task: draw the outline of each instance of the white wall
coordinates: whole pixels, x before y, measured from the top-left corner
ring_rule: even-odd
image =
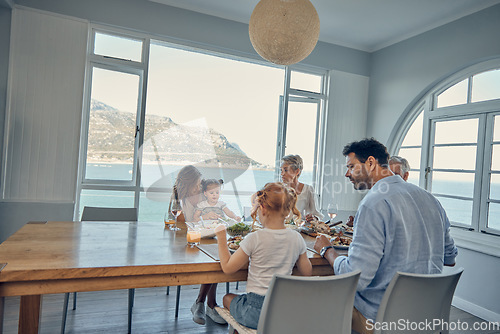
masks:
[[[414,102],[420,98],[439,81],[464,68],[487,59],[500,56],[500,4],[489,8],[374,53],[372,57],[372,69],[370,78],[367,131],[367,136],[373,136],[383,142],[387,143]],[[466,269],[455,293],[455,304],[469,312],[492,321],[500,320],[500,300],[498,282],[500,271],[500,258],[460,247],[457,263]]]
[[[453,22],[376,52],[372,56],[372,68],[370,76],[370,90],[367,135],[372,136],[386,143],[400,118],[416,99],[420,98],[431,86],[463,68],[491,57],[500,56],[500,43],[498,38],[500,29],[500,5],[496,5]]]
[[[321,202],[323,208],[327,208],[332,196],[334,202],[338,204],[342,214],[338,216],[337,220],[345,220],[348,215],[354,214],[361,198],[360,192],[355,190],[349,180],[344,176],[346,171],[345,164],[345,158],[342,153],[343,147],[348,143],[364,137],[366,129],[369,77],[338,71],[330,71],[330,97],[328,105],[328,121],[326,139],[326,145],[323,186]]]
[[[83,93],[83,83],[85,64],[86,42],[88,32],[87,23],[30,10],[14,9],[11,17],[10,64],[7,68],[4,64],[5,72],[9,69],[7,100],[3,129],[2,200],[0,204],[0,243],[30,220],[64,219],[71,221],[75,194]]]
[[[14,200],[73,202],[74,195],[79,144],[79,135],[82,109],[86,46],[88,27],[87,23],[29,10],[15,9],[12,16],[11,52],[7,114],[5,132],[5,148],[4,157],[6,161],[3,184],[3,199]]]

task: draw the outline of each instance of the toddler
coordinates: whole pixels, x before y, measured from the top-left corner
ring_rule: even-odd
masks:
[[[246,294],[238,295],[230,293],[225,295],[223,299],[223,305],[239,323],[251,328],[257,328],[263,301],[271,280],[274,274],[290,275],[295,264],[301,275],[308,276],[312,275],[312,265],[306,253],[306,243],[300,234],[285,227],[285,219],[291,210],[296,216],[301,216],[296,207],[297,196],[294,190],[279,183],[269,183],[261,190],[256,193],[255,204],[251,214],[255,222],[257,215],[264,228],[248,234],[240,243],[239,249],[231,256],[227,244],[225,227],[221,225],[216,228],[216,233],[221,266],[224,273],[231,274],[249,264],[246,290]]]
[[[195,221],[200,221],[200,217],[205,220],[215,220],[226,216],[236,220],[240,222],[240,217],[236,216],[226,205],[223,201],[219,201],[220,193],[220,188],[223,183],[223,180],[210,179],[206,180],[202,180],[202,190],[206,200],[200,202],[197,206],[194,216]]]

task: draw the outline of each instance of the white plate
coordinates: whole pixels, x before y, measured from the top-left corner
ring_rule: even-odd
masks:
[[[220,224],[220,222],[216,220],[206,220],[202,223],[203,222],[186,222],[186,224],[189,228],[194,229],[199,229],[201,233],[201,238],[211,238],[215,237],[215,227]]]

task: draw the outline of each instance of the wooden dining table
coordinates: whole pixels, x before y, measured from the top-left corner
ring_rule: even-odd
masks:
[[[8,296],[20,296],[19,324],[18,333],[38,333],[40,328],[41,304],[41,296],[45,294],[170,286],[241,281],[245,281],[247,277],[246,267],[233,274],[224,274],[218,261],[197,248],[187,246],[185,227],[179,231],[172,231],[165,227],[163,223],[137,222],[29,222],[0,245],[0,333],[2,333],[4,298]],[[313,275],[332,275],[333,271],[328,262],[313,252],[308,250],[308,255],[313,265]],[[216,239],[202,239],[202,244],[216,244]],[[313,238],[305,236],[310,246]]]

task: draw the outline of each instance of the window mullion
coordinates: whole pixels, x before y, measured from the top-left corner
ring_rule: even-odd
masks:
[[[143,145],[144,139],[145,115],[146,111],[147,89],[149,69],[149,62],[150,40],[149,38],[144,39],[142,55],[143,63],[143,68],[142,81],[140,99],[140,110],[137,117],[138,128],[139,130],[138,134],[138,138],[136,138],[135,157],[134,162],[136,171],[135,174],[136,179],[135,182],[135,190],[134,205],[139,211],[140,191],[141,177],[142,155],[142,150],[140,149]]]
[[[483,143],[483,159],[484,163],[481,170],[482,172],[482,186],[480,191],[481,197],[479,215],[479,231],[486,231],[487,229],[488,216],[491,175],[492,156],[494,124],[494,114],[484,116],[485,119]]]
[[[281,97],[278,124],[278,139],[276,151],[276,157],[275,176],[275,180],[279,180],[280,169],[279,162],[284,155],[286,143],[286,132],[288,112],[288,105],[290,97],[289,94],[290,85],[291,73],[290,67],[286,66],[285,69],[284,92],[284,95]]]

